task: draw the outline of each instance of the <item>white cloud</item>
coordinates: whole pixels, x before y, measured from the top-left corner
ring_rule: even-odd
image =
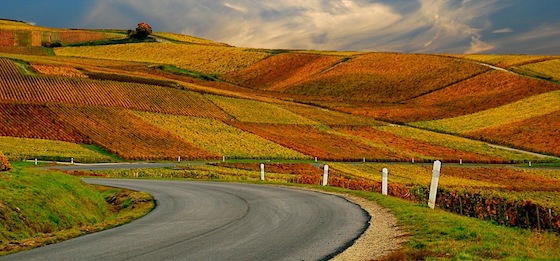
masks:
[[[180,32],[244,47],[301,49],[357,50],[380,51],[469,53],[495,50],[496,46],[504,47],[498,42],[493,42],[496,36],[513,32],[511,28],[494,29],[490,21],[492,14],[509,3],[499,0],[474,1],[470,0],[412,0],[408,1],[370,0],[260,0],[222,0],[208,1],[186,0],[98,0],[89,15],[84,19],[84,23],[92,23],[97,21],[135,25],[142,20],[151,24],[155,30]],[[552,34],[554,30],[539,29]],[[528,34],[520,37],[532,37]],[[489,34],[495,36],[489,39]]]
[[[248,9],[242,6],[239,6],[225,2],[223,5],[227,7],[240,12],[244,14],[246,14],[248,13]]]
[[[494,30],[492,33],[498,34],[505,33],[512,33],[513,31],[513,29],[509,28],[501,28],[503,29]]]

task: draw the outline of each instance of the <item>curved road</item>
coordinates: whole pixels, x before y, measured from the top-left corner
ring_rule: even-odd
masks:
[[[85,179],[89,183],[120,187],[149,192],[156,199],[157,207],[145,217],[123,226],[17,254],[0,257],[0,260],[325,260],[347,248],[368,227],[369,215],[358,206],[340,197],[315,192],[267,186],[240,184],[173,181],[123,180],[101,179]]]

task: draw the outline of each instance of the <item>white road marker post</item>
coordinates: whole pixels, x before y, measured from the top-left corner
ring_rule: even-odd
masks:
[[[323,186],[327,186],[328,184],[329,167],[330,166],[326,165],[324,167],[323,184],[322,182]]]
[[[382,173],[382,194],[384,195],[388,195],[388,172],[389,172],[387,168],[383,168]]]
[[[428,205],[431,209],[434,209],[435,207],[436,198],[439,179],[441,169],[441,165],[442,165],[441,161],[438,160],[434,162],[432,175],[432,179],[431,183],[430,190]]]
[[[71,164],[74,165],[74,158],[72,156],[71,160]]]
[[[464,164],[463,163],[463,160],[461,158],[460,160],[460,165]]]
[[[225,162],[226,160],[226,156],[223,156],[223,157],[222,161]]]
[[[178,163],[182,162],[181,161],[181,156],[178,156]]]
[[[265,179],[265,164],[260,164],[261,176],[261,181],[264,181]]]
[[[37,158],[35,158],[34,163],[34,165],[38,165],[38,161]]]

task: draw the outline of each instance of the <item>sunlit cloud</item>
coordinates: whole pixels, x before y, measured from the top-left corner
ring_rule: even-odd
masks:
[[[141,21],[151,23],[155,30],[179,32],[243,47],[291,49],[313,49],[348,50],[450,53],[466,53],[489,52],[505,47],[497,37],[499,35],[515,36],[519,35],[520,39],[510,38],[514,43],[528,37],[548,37],[544,29],[538,29],[544,34],[539,36],[536,32],[525,35],[509,27],[503,28],[494,28],[491,19],[493,14],[505,7],[507,2],[499,0],[474,1],[470,0],[314,0],[264,0],[260,1],[246,0],[224,0],[208,1],[186,0],[149,0],[144,1],[124,0],[98,0],[89,14],[84,18],[83,23],[91,23],[102,20],[107,24],[126,23],[132,26]]]

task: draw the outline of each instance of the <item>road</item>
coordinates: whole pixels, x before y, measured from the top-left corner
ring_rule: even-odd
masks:
[[[1,257],[0,260],[322,260],[327,259],[340,252],[352,243],[368,227],[369,215],[357,205],[349,202],[341,197],[315,192],[269,186],[243,184],[176,181],[85,179],[87,183],[120,187],[148,192],[156,198],[157,207],[145,217],[123,226],[17,254]]]

